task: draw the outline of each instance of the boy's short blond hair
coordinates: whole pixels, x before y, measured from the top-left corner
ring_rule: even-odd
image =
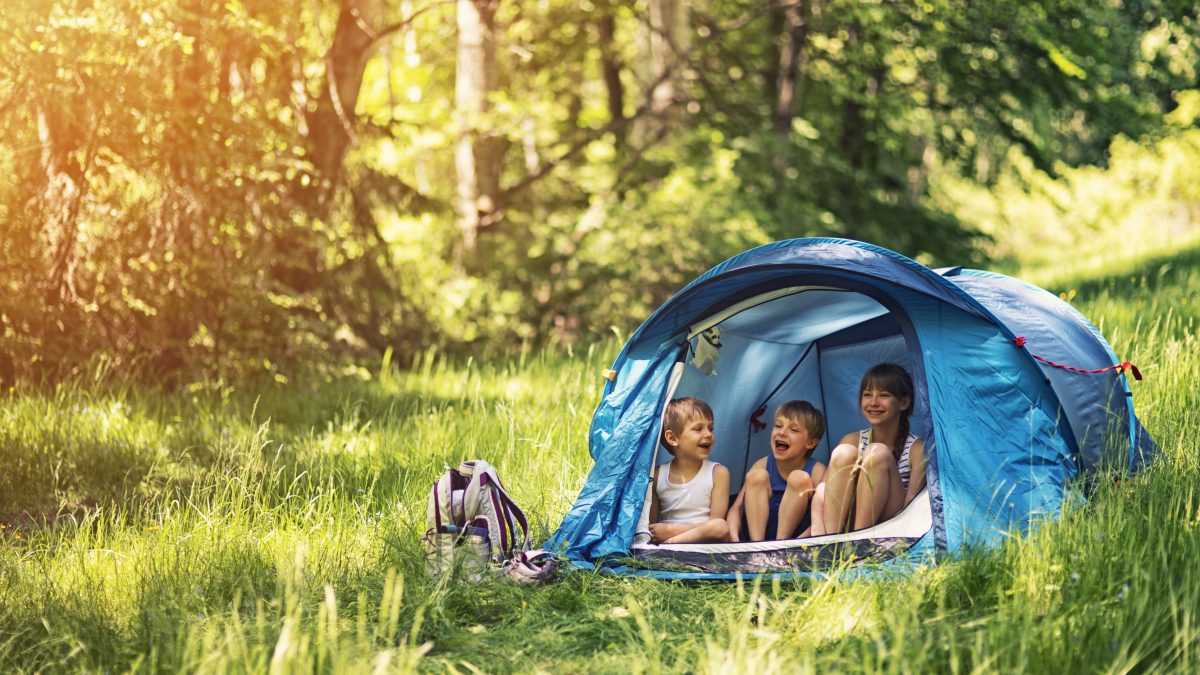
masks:
[[[824,435],[826,428],[825,416],[811,402],[800,400],[792,400],[783,404],[777,409],[776,417],[782,416],[790,420],[796,420],[803,424],[811,440],[819,440]]]
[[[710,406],[704,400],[694,397],[683,397],[670,400],[664,413],[664,419],[663,430],[660,436],[660,443],[671,453],[671,448],[666,442],[665,435],[668,430],[678,436],[690,420],[698,416],[710,421],[714,419],[714,415]]]

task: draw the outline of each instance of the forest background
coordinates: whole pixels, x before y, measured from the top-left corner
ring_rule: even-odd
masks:
[[[840,236],[870,241],[931,264],[966,264],[1003,269],[1047,262],[1060,271],[1104,247],[1155,247],[1191,236],[1200,202],[1199,14],[1194,3],[1159,0],[1121,2],[746,0],[228,0],[23,0],[7,3],[0,22],[0,382],[57,380],[97,369],[166,384],[336,373],[389,352],[404,366],[431,347],[452,354],[476,354],[626,335],[661,302],[704,269],[751,246],[797,236]]]

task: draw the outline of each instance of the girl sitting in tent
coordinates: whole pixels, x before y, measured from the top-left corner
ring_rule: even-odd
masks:
[[[818,486],[813,502],[811,537],[867,528],[896,516],[923,489],[925,481],[924,445],[922,440],[911,433],[909,423],[914,401],[914,388],[911,376],[900,365],[883,363],[870,368],[862,378],[859,394],[861,411],[870,424],[869,428],[847,434],[832,452],[824,482]]]

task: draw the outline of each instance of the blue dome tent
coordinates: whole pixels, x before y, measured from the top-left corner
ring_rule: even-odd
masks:
[[[922,560],[994,540],[1059,511],[1070,483],[1104,471],[1136,472],[1159,451],[1135,415],[1125,372],[1137,370],[1119,361],[1097,329],[1065,301],[1040,288],[999,274],[956,268],[935,271],[889,250],[856,241],[833,239],[799,239],[768,244],[731,258],[700,276],[653,313],[625,344],[613,366],[591,426],[588,444],[595,463],[577,500],[546,546],[583,566],[600,563],[613,572],[673,578],[732,578],[740,574],[807,574],[835,560]],[[730,469],[733,492],[739,489],[748,466],[769,452],[766,423],[779,403],[795,398],[810,400],[825,412],[830,428],[814,454],[827,461],[833,440],[864,425],[858,406],[857,382],[867,368],[884,360],[899,363],[912,373],[916,389],[912,427],[926,441],[927,489],[898,516],[869,530],[823,537],[767,542],[690,545],[652,545],[646,531],[649,480],[657,457],[663,407],[669,398],[689,395],[704,398],[715,410],[716,443],[712,458]],[[714,327],[719,334],[716,360],[695,358],[697,346]]]

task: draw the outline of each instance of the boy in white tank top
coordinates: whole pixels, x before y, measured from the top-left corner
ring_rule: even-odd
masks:
[[[708,459],[714,443],[712,409],[699,398],[687,397],[670,401],[664,414],[664,427],[661,443],[674,457],[671,461],[656,468],[653,475],[654,486],[650,516],[651,540],[656,543],[691,543],[728,541],[729,529],[725,517],[728,509],[730,477],[727,468]]]

